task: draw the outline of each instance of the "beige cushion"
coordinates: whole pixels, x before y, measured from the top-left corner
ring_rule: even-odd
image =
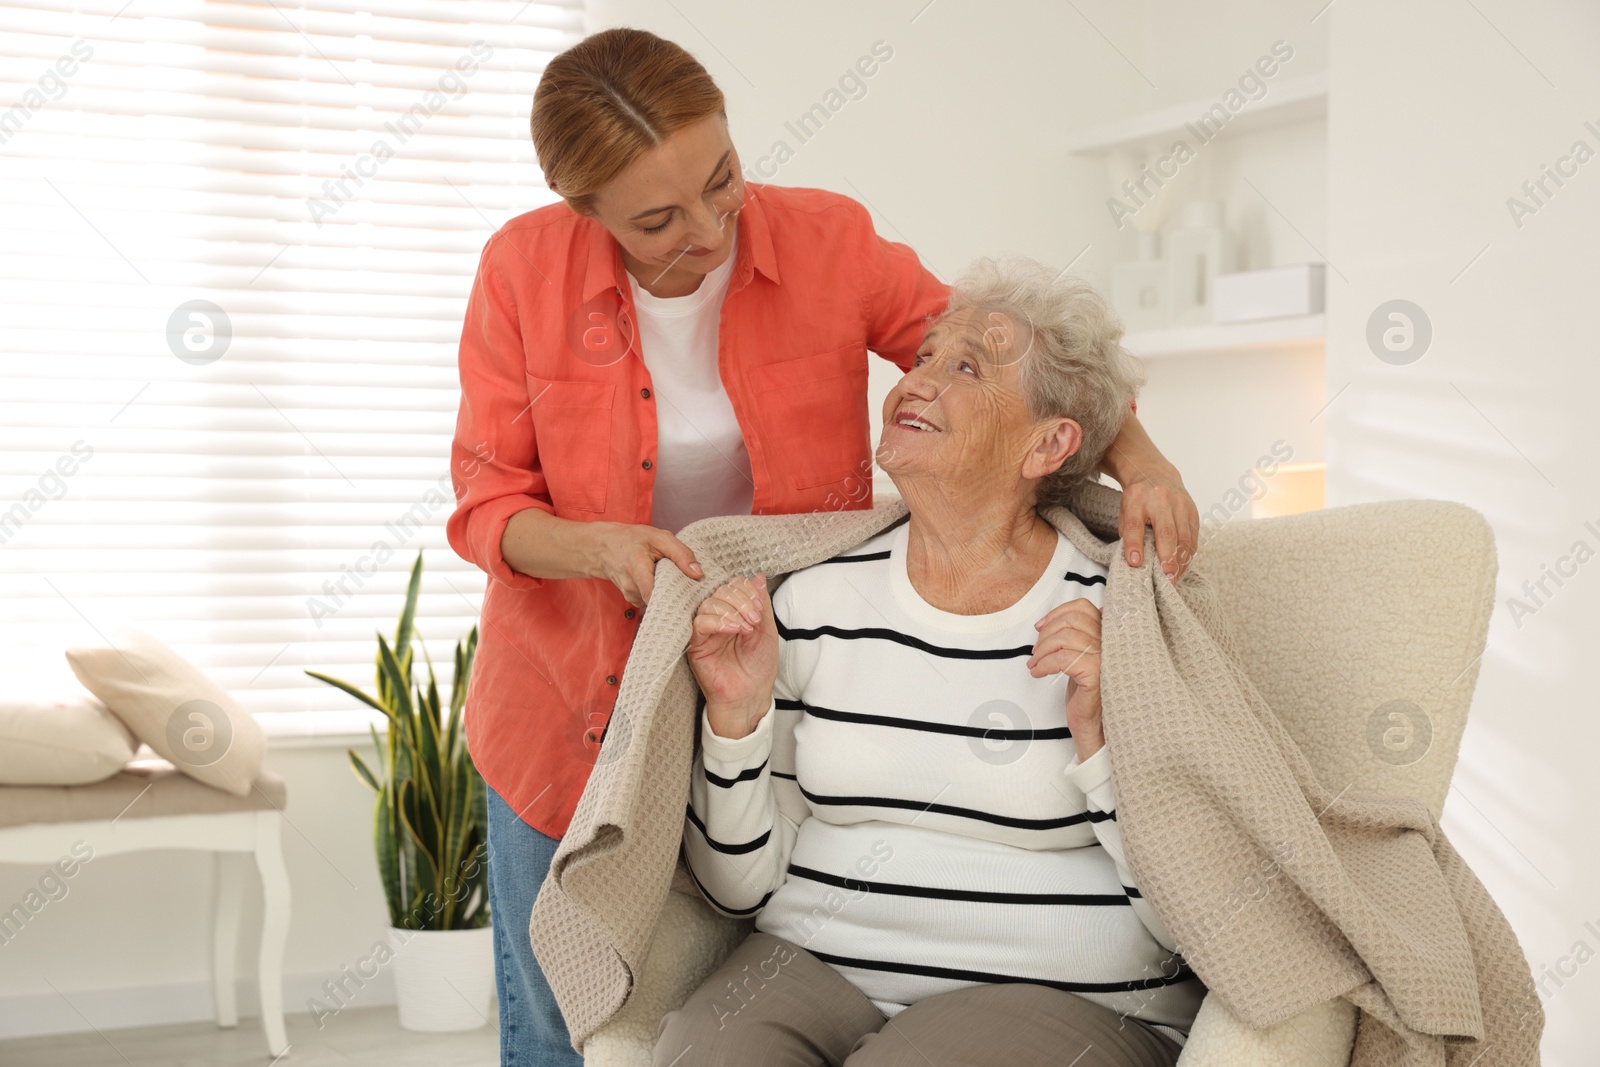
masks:
[[[286,785],[280,776],[264,770],[249,786],[245,795],[237,797],[204,785],[179,772],[164,760],[134,762],[107,780],[82,786],[0,786],[0,827],[42,823],[54,823],[261,810],[282,810],[286,802]]]
[[[232,697],[182,657],[154,637],[137,631],[128,634],[114,647],[71,649],[65,655],[78,679],[130,728],[135,736],[190,777],[238,796],[245,796],[261,769],[267,741],[259,724]]]
[[[136,743],[130,731],[99,701],[87,696],[60,701],[0,701],[0,785],[77,785],[100,781],[118,772],[133,757]]]

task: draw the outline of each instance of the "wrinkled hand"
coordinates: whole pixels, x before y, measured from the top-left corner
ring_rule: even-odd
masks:
[[[693,619],[693,631],[686,656],[706,699],[706,716],[715,735],[735,739],[750,734],[768,710],[778,667],[778,638],[765,576],[759,573],[752,578],[736,578],[726,582],[701,603]]]
[[[1139,567],[1142,562],[1145,527],[1153,527],[1157,554],[1163,571],[1174,584],[1190,564],[1199,545],[1199,517],[1197,508],[1176,470],[1169,465],[1161,467],[1149,466],[1124,484],[1118,526],[1129,567]]]
[[[1027,665],[1034,678],[1044,678],[1057,672],[1068,677],[1067,722],[1081,763],[1105,745],[1101,724],[1101,612],[1089,599],[1078,598],[1055,607],[1034,625],[1040,634]]]

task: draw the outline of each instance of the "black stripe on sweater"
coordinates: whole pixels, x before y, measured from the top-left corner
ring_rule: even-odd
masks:
[[[770,837],[770,829],[751,841],[740,844],[727,844],[716,841],[708,834],[705,824],[691,806],[686,805],[687,819],[699,830],[707,844],[716,851],[731,855],[738,855],[756,851],[766,844]]]
[[[710,784],[722,788],[731,788],[739,782],[755,780],[770,761],[764,760],[759,766],[743,770],[737,775],[731,778],[723,777],[715,774],[708,769],[703,768],[705,777]]]
[[[1093,906],[1130,906],[1128,896],[1118,894],[1026,893],[965,890],[871,881],[840,876],[791,863],[787,869],[790,875],[837,887],[874,893],[931,899],[997,904]]]
[[[955,806],[902,798],[865,796],[831,796],[812,793],[796,783],[806,800],[818,805],[880,807],[926,811],[1028,830],[1048,830],[1089,823],[1102,822],[1113,818],[1111,814],[1090,810],[1082,813],[1051,819],[1028,819]]]
[[[1069,570],[1064,576],[1064,580],[1086,586],[1105,585],[1107,580],[1105,575],[1086,576]]]
[[[884,560],[890,558],[891,553],[888,549],[883,551],[850,555],[841,555],[819,562],[823,564],[861,562]]]
[[[1180,965],[1174,975],[1117,982],[1068,982],[1039,978],[901,962],[873,960],[841,956],[808,948],[812,955],[833,965],[984,983],[1026,983],[1043,985],[1073,993],[1105,993],[1128,992],[1164,987],[1195,979],[1194,973],[1185,965]]]
[[[768,891],[757,904],[749,908],[738,909],[727,906],[716,900],[706,889],[695,874],[691,866],[685,866],[695,884],[708,902],[725,914],[735,916],[750,916],[760,911],[768,902],[772,896],[774,891]]]
[[[1042,729],[1005,729],[935,722],[924,720],[843,711],[794,701],[809,715],[826,720],[913,730],[925,732],[994,740],[1051,740],[1068,739],[1072,736],[1067,726]],[[779,707],[785,703],[779,700]]]
[[[1025,658],[1032,655],[1034,646],[992,649],[969,649],[935,645],[892,629],[880,627],[846,628],[827,625],[810,628],[791,628],[774,615],[778,634],[785,640],[812,640],[825,636],[846,640],[884,640],[944,658],[975,660],[995,660]]]

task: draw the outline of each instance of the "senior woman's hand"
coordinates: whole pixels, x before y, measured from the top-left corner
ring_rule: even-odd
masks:
[[[1101,725],[1101,612],[1090,600],[1078,598],[1056,606],[1034,625],[1040,634],[1027,665],[1035,679],[1059,673],[1068,677],[1067,722],[1081,763],[1105,745]]]
[[[723,584],[701,603],[693,619],[693,631],[687,653],[689,663],[706,698],[706,716],[714,734],[735,740],[752,732],[769,709],[778,665],[778,638],[764,574],[748,578],[736,578]]]

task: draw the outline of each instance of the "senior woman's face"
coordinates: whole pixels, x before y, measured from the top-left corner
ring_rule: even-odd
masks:
[[[1028,324],[999,313],[962,310],[940,319],[926,335],[912,366],[888,394],[883,411],[883,431],[875,457],[886,472],[897,479],[925,475],[956,483],[1015,485],[1018,478],[1038,478],[1051,471],[1078,447],[1081,436],[1077,424],[1069,419],[1030,419],[1020,384],[1020,370],[1034,340]]]

